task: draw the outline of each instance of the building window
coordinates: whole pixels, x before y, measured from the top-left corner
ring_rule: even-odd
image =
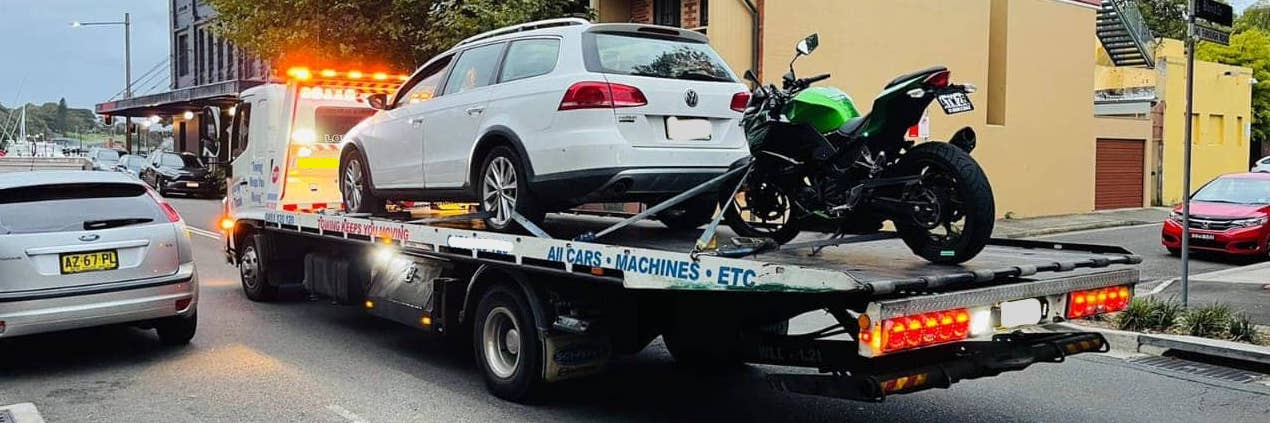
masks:
[[[178,36],[177,43],[177,67],[179,76],[185,76],[189,74],[189,40],[188,34],[182,34]]]
[[[203,62],[204,58],[202,54],[203,39],[205,36],[204,32],[200,29],[195,29],[195,37],[194,48],[192,52],[195,58],[195,65],[194,69],[195,77],[194,85],[198,85],[201,84],[201,73],[204,66]]]
[[[225,80],[225,75],[224,71],[227,63],[225,53],[225,44],[224,39],[218,37],[216,41],[216,55],[217,59],[216,64],[216,68],[217,72],[216,77],[216,81],[219,82]]]
[[[709,25],[709,0],[700,0],[698,12],[700,17],[698,26],[705,27]]]
[[[681,0],[654,0],[653,15],[654,13],[654,24],[660,25],[677,27],[681,25],[681,15],[682,7]]]

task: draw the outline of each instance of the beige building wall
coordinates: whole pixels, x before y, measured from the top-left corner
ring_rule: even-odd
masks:
[[[801,0],[798,7],[777,7],[771,2],[765,7],[763,46],[764,80],[774,80],[785,72],[796,41],[814,31],[820,34],[820,48],[811,56],[800,60],[796,67],[802,75],[829,72],[834,77],[826,82],[849,92],[863,110],[870,110],[872,98],[895,76],[936,64],[948,65],[955,81],[972,83],[981,88],[974,96],[976,111],[947,117],[935,104],[930,109],[932,138],[946,139],[963,126],[972,126],[980,137],[974,156],[986,170],[995,191],[998,215],[1020,217],[1081,212],[1093,210],[1095,141],[1092,97],[1095,59],[1089,47],[1095,43],[1095,8],[1080,3],[1058,0]],[[711,38],[726,37],[711,26]],[[732,62],[733,67],[748,65]]]

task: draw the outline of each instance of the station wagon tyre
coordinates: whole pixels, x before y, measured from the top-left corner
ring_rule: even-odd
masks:
[[[477,187],[478,199],[482,211],[489,212],[490,216],[484,219],[486,226],[491,229],[499,231],[506,231],[519,226],[514,220],[511,214],[512,209],[535,224],[541,224],[545,216],[545,212],[540,207],[537,200],[528,187],[528,180],[523,160],[510,148],[505,146],[499,146],[492,149],[484,159],[475,183]]]
[[[240,250],[238,261],[240,276],[244,293],[251,301],[264,302],[271,301],[277,298],[278,287],[270,282],[268,277],[269,273],[260,249],[256,243],[253,235],[248,234],[242,238],[243,244]]]
[[[344,154],[340,169],[340,190],[344,208],[348,212],[359,213],[382,214],[385,209],[385,203],[382,199],[374,197],[369,178],[369,169],[366,164],[368,160],[358,151],[354,150]]]
[[[994,197],[987,178],[981,167],[966,152],[955,146],[941,142],[928,142],[909,149],[891,170],[896,175],[920,175],[920,183],[905,189],[901,197],[906,201],[922,204],[920,212],[915,212],[910,216],[896,216],[894,223],[905,244],[917,255],[933,263],[942,264],[958,264],[973,258],[985,247],[991,236],[995,217]]]
[[[528,302],[523,293],[505,285],[495,285],[485,292],[479,303],[473,322],[473,343],[478,364],[482,370],[487,388],[496,396],[505,400],[522,403],[531,402],[540,396],[545,384],[543,377],[544,366],[543,349]]]
[[[187,316],[179,316],[171,317],[157,323],[155,327],[157,333],[161,344],[169,346],[176,346],[188,344],[194,336],[197,328],[197,312],[192,312]]]
[[[717,208],[717,203],[707,195],[705,198],[695,198],[687,200],[681,204],[657,214],[656,219],[669,228],[675,230],[689,230],[697,228],[711,221]]]
[[[1177,257],[1181,255],[1181,249],[1179,248],[1167,248],[1168,253],[1172,256]]]

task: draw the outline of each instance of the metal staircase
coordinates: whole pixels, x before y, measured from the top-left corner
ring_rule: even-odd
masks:
[[[1134,2],[1130,0],[1103,0],[1097,16],[1096,34],[1115,66],[1141,66],[1150,68],[1154,66],[1154,36]]]

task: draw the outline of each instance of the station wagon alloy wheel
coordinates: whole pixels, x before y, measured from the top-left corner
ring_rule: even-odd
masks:
[[[499,156],[493,159],[487,167],[482,184],[482,201],[485,210],[493,214],[489,219],[498,226],[507,225],[512,219],[512,213],[515,209],[518,197],[517,178],[515,166],[508,158]]]
[[[360,161],[354,158],[348,162],[345,171],[342,193],[343,191],[346,209],[351,210],[359,210],[362,202],[362,192],[364,181],[364,177]]]

